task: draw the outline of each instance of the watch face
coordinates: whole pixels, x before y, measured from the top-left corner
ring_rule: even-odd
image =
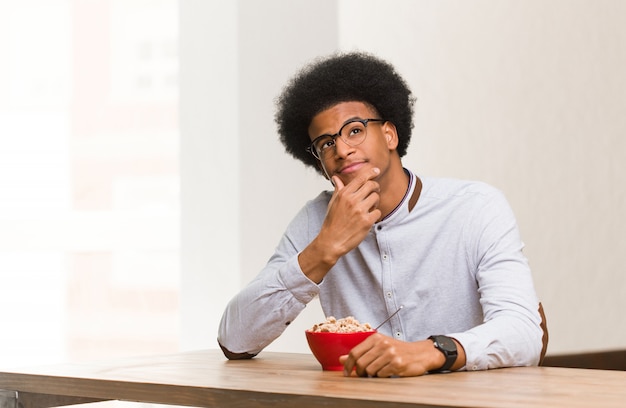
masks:
[[[456,346],[454,342],[451,338],[444,336],[437,336],[436,339],[437,342],[441,348],[447,351],[456,351]]]

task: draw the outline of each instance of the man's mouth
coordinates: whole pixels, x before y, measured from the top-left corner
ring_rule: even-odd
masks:
[[[357,162],[355,162],[349,163],[341,167],[337,172],[337,173],[342,174],[350,174],[355,172],[361,169],[365,164],[365,162],[361,161]]]

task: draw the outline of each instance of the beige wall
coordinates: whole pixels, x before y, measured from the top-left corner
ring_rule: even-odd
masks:
[[[626,3],[620,0],[436,1],[397,1],[352,0],[317,2],[264,1],[262,7],[251,1],[239,1],[235,27],[228,34],[237,36],[237,61],[230,67],[237,72],[238,100],[235,126],[219,135],[237,141],[237,151],[224,146],[231,161],[226,168],[204,163],[205,168],[183,176],[183,259],[185,255],[185,225],[194,225],[217,233],[238,225],[237,236],[230,241],[212,243],[210,250],[232,259],[232,269],[216,271],[210,260],[186,263],[183,276],[209,276],[207,286],[220,284],[220,276],[233,274],[242,280],[221,286],[220,299],[207,311],[198,294],[188,297],[187,326],[183,325],[183,336],[191,337],[190,322],[210,322],[205,328],[206,347],[215,347],[213,323],[219,318],[223,301],[258,272],[271,253],[287,222],[304,202],[327,184],[284,154],[276,136],[273,120],[273,101],[283,83],[303,61],[336,48],[369,50],[392,61],[407,79],[418,98],[414,137],[404,164],[421,174],[484,180],[504,190],[516,212],[539,293],[548,316],[551,339],[549,353],[626,347],[626,322],[621,313],[626,309],[626,275],[620,258],[626,251],[626,182],[623,178],[626,173],[626,29],[623,25]],[[228,197],[232,209],[198,225],[198,211],[189,203],[204,198],[209,213],[213,202],[223,206],[223,198],[216,200],[215,187],[202,178],[202,171],[216,171],[238,185],[237,192]],[[301,331],[321,316],[315,303],[271,349],[308,351]],[[224,88],[197,88],[197,81],[183,80],[182,106],[221,94]],[[183,113],[183,141],[217,136],[194,128],[195,119]],[[182,66],[207,51],[199,42],[197,47],[182,45]],[[207,17],[197,13],[181,13],[181,38],[185,38],[186,23],[205,22]],[[214,101],[211,108],[233,118],[232,106]],[[202,160],[182,145],[182,160]],[[199,237],[187,236],[199,251],[205,243]]]

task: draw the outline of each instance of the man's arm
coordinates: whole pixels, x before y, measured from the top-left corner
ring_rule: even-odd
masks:
[[[313,237],[309,236],[309,219],[305,209],[290,224],[275,253],[261,273],[229,302],[220,322],[218,337],[218,342],[228,358],[251,358],[277,338],[319,292],[319,284],[339,258],[359,244],[367,234],[372,226],[380,217],[380,212],[377,208],[379,185],[373,179],[380,173],[377,168],[366,175],[356,178],[346,186],[335,176],[335,190],[326,208],[319,232]]]
[[[329,271],[342,256],[360,244],[376,221],[380,218],[382,212],[378,209],[379,193],[379,184],[373,180],[381,171],[375,167],[371,172],[355,179],[345,186],[338,177],[334,176],[333,181],[335,188],[333,195],[329,203],[327,213],[319,233],[315,239],[299,254],[298,260],[303,273],[314,282],[320,283]]]
[[[462,343],[467,354],[466,370],[481,370],[509,366],[525,366],[538,364],[541,353],[543,332],[541,328],[541,318],[538,311],[539,302],[535,291],[531,272],[526,258],[523,253],[523,244],[514,214],[503,194],[495,190],[477,209],[475,216],[464,231],[468,245],[468,257],[474,265],[475,277],[479,287],[480,301],[483,312],[483,323],[465,332],[447,334]]]
[[[322,222],[316,219],[322,217],[328,200],[321,196],[302,209],[290,223],[278,244],[274,253],[260,273],[231,299],[224,310],[218,329],[218,342],[228,358],[251,358],[277,338],[319,292],[319,286],[307,278],[300,269],[297,258],[298,254],[311,239],[309,230]]]

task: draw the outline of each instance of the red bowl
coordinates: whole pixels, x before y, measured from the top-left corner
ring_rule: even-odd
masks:
[[[339,361],[340,356],[348,354],[350,350],[360,343],[368,337],[377,332],[374,330],[362,332],[346,333],[318,332],[314,332],[307,330],[305,332],[308,343],[312,353],[321,365],[323,370],[335,371],[339,371],[343,370],[343,366]]]

